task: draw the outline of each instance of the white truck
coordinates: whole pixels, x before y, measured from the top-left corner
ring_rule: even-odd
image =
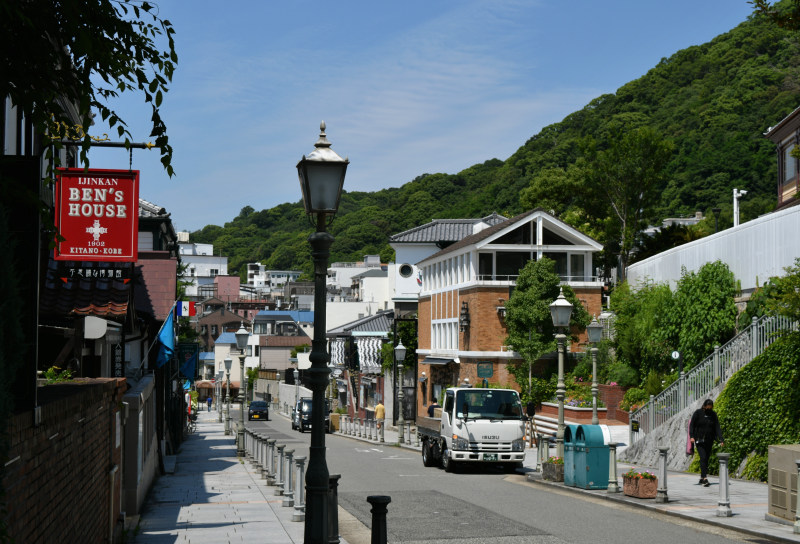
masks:
[[[422,460],[426,467],[441,465],[448,472],[455,472],[461,464],[472,463],[502,464],[507,471],[512,472],[523,465],[525,454],[525,418],[518,393],[514,389],[462,388],[447,388],[440,417],[417,417],[417,432],[422,445]]]

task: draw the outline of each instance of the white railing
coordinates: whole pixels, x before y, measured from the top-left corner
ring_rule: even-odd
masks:
[[[713,354],[709,356],[687,372],[681,374],[680,378],[656,396],[651,396],[649,402],[638,410],[630,414],[630,444],[634,443],[681,411],[690,404],[708,395],[713,389],[726,382],[736,372],[760,354],[778,338],[780,332],[796,329],[798,324],[783,316],[764,316],[760,318],[753,318],[751,324],[739,334],[722,346],[716,346]],[[638,422],[638,432],[634,430]]]

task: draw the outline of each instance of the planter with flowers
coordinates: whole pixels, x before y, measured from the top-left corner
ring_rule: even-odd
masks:
[[[564,461],[562,457],[551,456],[542,465],[542,478],[549,481],[560,482],[564,482]]]
[[[639,471],[635,468],[632,468],[622,475],[623,481],[623,493],[628,496],[647,499],[656,497],[658,485],[657,477],[651,472],[647,471]]]

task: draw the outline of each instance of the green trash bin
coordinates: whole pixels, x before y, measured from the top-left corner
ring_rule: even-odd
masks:
[[[579,456],[576,456],[576,486],[585,489],[607,489],[609,472],[609,445],[610,433],[606,425],[581,425],[577,431],[576,448],[580,449]]]
[[[575,439],[579,425],[566,425],[564,431],[564,441],[563,445],[564,453],[564,485],[575,487],[575,480],[576,468],[574,452],[575,454]]]

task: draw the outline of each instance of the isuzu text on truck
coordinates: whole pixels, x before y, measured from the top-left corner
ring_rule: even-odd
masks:
[[[440,418],[417,417],[417,431],[422,444],[422,458],[425,466],[430,467],[440,464],[448,472],[454,472],[461,464],[472,463],[502,464],[510,472],[522,466],[525,454],[525,419],[518,393],[511,389],[450,388],[446,390]]]

